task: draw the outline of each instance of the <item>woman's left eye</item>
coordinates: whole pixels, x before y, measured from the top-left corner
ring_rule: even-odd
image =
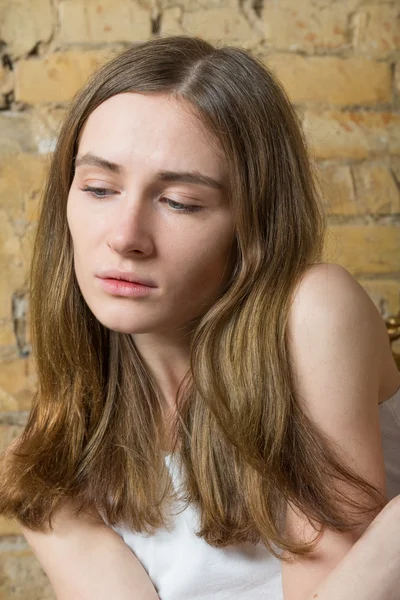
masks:
[[[97,198],[104,198],[115,193],[114,191],[106,188],[88,186],[84,186],[86,187],[81,188],[80,187],[81,191],[86,192],[93,196]],[[105,193],[107,192],[111,192],[109,194]]]
[[[171,208],[175,209],[175,212],[180,212],[191,213],[198,212],[203,209],[202,208],[201,206],[189,205],[179,203],[171,199],[164,197],[163,196],[163,200],[164,200],[168,203]]]

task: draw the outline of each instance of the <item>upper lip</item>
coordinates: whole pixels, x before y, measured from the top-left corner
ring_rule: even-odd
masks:
[[[124,280],[131,282],[137,283],[151,287],[156,287],[155,283],[149,278],[140,276],[135,273],[131,271],[121,271],[117,269],[107,269],[99,272],[97,276],[101,278],[111,278],[115,279]]]

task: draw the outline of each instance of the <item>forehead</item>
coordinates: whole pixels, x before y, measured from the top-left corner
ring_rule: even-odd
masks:
[[[142,168],[144,164],[156,168],[186,168],[206,171],[209,176],[224,178],[227,169],[222,153],[218,150],[216,142],[202,124],[194,115],[187,104],[170,96],[133,93],[123,93],[112,97],[104,102],[92,112],[87,120],[80,137],[79,146],[79,154],[91,152],[128,167],[134,165]]]

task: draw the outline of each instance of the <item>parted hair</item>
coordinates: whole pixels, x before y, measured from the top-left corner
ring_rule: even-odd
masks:
[[[285,508],[289,505],[304,513],[318,533],[323,527],[345,532],[357,524],[361,513],[383,502],[379,492],[342,463],[329,440],[301,408],[295,393],[293,368],[288,349],[287,320],[296,287],[307,270],[322,261],[326,226],[326,211],[298,115],[278,80],[260,59],[241,47],[213,45],[198,37],[181,35],[160,37],[133,44],[96,71],[71,102],[53,151],[42,196],[30,276],[30,315],[32,345],[39,382],[23,432],[1,457],[0,513],[34,530],[52,529],[52,518],[60,504],[73,498],[77,513],[95,508],[109,524],[152,534],[159,526],[168,526],[174,491],[161,447],[164,426],[160,391],[129,334],[110,330],[98,321],[85,302],[75,277],[72,241],[65,212],[80,135],[89,115],[103,102],[119,93],[168,94],[182,102],[205,130],[228,164],[230,206],[235,220],[235,261],[229,280],[212,306],[196,321],[190,344],[190,367],[179,387],[171,430],[175,432],[174,456],[184,475],[179,498],[198,507],[201,528],[195,533],[214,547],[261,542],[276,556],[283,557],[283,551],[302,555],[311,551],[315,542],[301,543],[289,537],[283,526]]]

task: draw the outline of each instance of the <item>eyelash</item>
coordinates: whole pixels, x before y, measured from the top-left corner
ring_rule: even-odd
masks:
[[[203,207],[191,205],[188,205],[176,202],[168,198],[164,197],[162,198],[168,202],[171,202],[182,207],[174,212],[188,213],[192,213],[199,212]],[[98,199],[108,197],[105,195],[98,195],[99,192],[113,191],[106,188],[104,188],[87,186],[79,189],[82,191],[88,193],[94,197]]]

